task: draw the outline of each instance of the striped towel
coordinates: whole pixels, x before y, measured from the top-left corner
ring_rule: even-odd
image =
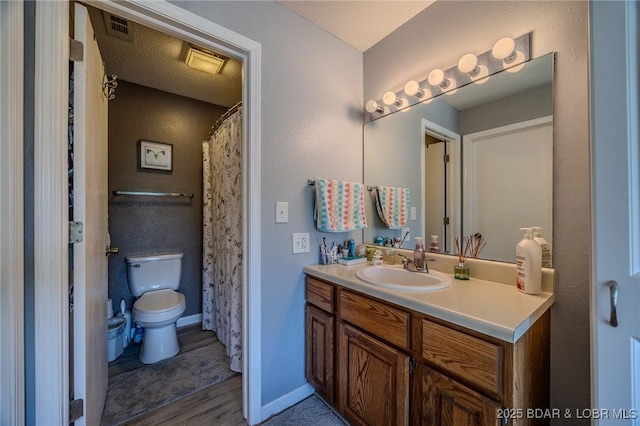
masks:
[[[362,229],[367,227],[364,208],[364,198],[365,188],[364,184],[317,178],[315,180],[315,196],[316,200],[314,214],[317,230],[324,232],[344,232]]]
[[[407,212],[410,210],[410,193],[408,188],[398,188],[394,187],[378,186],[376,189],[376,208],[379,216],[388,228],[393,229],[399,229],[407,225],[408,216]]]

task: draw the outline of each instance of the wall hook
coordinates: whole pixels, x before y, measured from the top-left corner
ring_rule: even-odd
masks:
[[[103,89],[103,93],[107,100],[113,100],[115,97],[115,90],[118,85],[117,81],[117,76],[118,75],[114,74],[110,77],[105,74],[104,78]]]

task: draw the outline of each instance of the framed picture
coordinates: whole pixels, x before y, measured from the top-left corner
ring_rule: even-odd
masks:
[[[172,145],[168,144],[148,141],[141,140],[139,141],[140,149],[140,169],[150,169],[166,171],[172,171]]]

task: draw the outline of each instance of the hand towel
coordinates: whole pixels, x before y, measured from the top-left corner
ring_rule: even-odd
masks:
[[[401,188],[382,186],[376,187],[376,209],[381,219],[389,229],[399,229],[406,226],[408,218],[408,212],[410,208],[410,193],[408,188]]]
[[[314,214],[317,230],[324,232],[344,232],[362,229],[367,227],[366,219],[364,209],[364,198],[365,188],[364,184],[319,178],[315,178],[315,188],[316,200]]]

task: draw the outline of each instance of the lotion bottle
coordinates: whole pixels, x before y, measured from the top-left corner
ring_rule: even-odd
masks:
[[[415,237],[416,243],[414,251],[414,263],[418,269],[422,270],[424,266],[424,250],[423,246],[422,237]]]
[[[542,267],[548,268],[552,268],[552,255],[551,248],[547,241],[542,237],[541,227],[532,227],[534,241],[540,245],[542,252]]]
[[[542,250],[539,244],[534,241],[530,228],[519,228],[525,232],[524,238],[516,245],[516,264],[517,288],[522,292],[528,294],[541,294],[541,272]]]

